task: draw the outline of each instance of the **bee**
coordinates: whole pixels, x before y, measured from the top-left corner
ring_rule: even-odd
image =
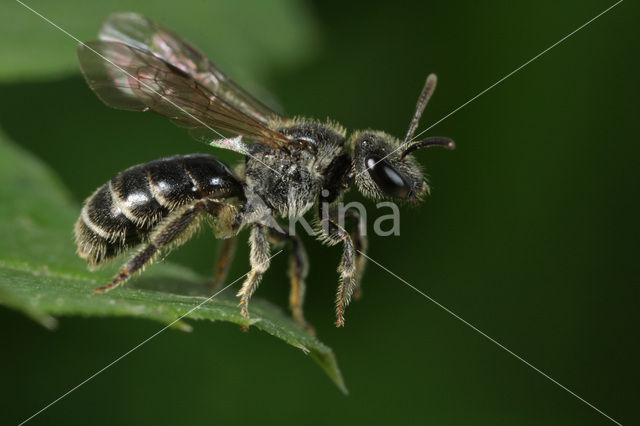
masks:
[[[191,44],[171,31],[138,14],[118,13],[108,16],[100,29],[99,40],[81,44],[77,49],[80,66],[88,85],[105,104],[118,109],[155,112],[189,128],[194,138],[215,147],[230,149],[245,155],[244,163],[232,170],[210,154],[177,155],[134,166],[120,173],[87,198],[75,226],[77,253],[93,270],[126,251],[139,247],[109,284],[95,289],[96,293],[108,291],[121,285],[163,253],[189,239],[203,222],[211,225],[215,236],[223,240],[217,262],[216,283],[224,280],[231,261],[238,232],[249,227],[250,269],[238,294],[242,315],[249,317],[249,301],[269,266],[271,244],[290,243],[290,307],[294,319],[304,326],[303,303],[308,266],[307,255],[299,237],[278,227],[278,220],[299,218],[314,207],[317,212],[316,235],[326,245],[342,244],[343,254],[338,268],[339,280],[336,302],[336,327],[344,326],[344,313],[354,293],[358,293],[365,262],[366,241],[360,216],[350,209],[341,221],[336,207],[344,192],[354,184],[366,197],[374,199],[388,198],[418,203],[430,190],[418,164],[411,154],[416,149],[431,146],[456,147],[451,138],[431,137],[418,141],[412,141],[422,113],[436,86],[436,75],[429,75],[419,98],[404,141],[381,131],[367,130],[354,132],[347,138],[346,130],[337,123],[281,116],[242,89]],[[348,219],[352,230],[348,231],[344,221]]]

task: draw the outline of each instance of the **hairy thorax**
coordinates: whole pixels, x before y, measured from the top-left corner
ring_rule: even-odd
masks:
[[[261,145],[254,145],[246,161],[246,183],[248,191],[256,194],[277,216],[300,217],[312,207],[325,184],[326,172],[333,161],[345,152],[345,132],[340,126],[329,123],[320,123],[299,119],[285,123],[274,123],[273,128],[279,132],[290,137],[295,141],[288,153],[281,150],[273,150]]]

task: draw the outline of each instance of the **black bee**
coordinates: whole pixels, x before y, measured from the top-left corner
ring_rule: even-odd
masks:
[[[105,104],[120,109],[156,112],[190,128],[194,137],[213,146],[230,149],[245,154],[245,163],[233,171],[211,155],[197,154],[170,157],[135,166],[119,174],[87,199],[75,227],[75,236],[79,255],[92,267],[97,267],[126,250],[142,245],[110,283],[94,291],[99,292],[114,289],[154,260],[158,254],[186,241],[204,219],[212,226],[216,237],[224,239],[219,257],[216,282],[224,279],[235,245],[235,237],[244,226],[250,227],[250,272],[238,294],[243,316],[248,317],[248,303],[269,265],[270,243],[288,242],[292,245],[290,307],[296,320],[305,326],[302,308],[308,264],[306,254],[299,238],[278,226],[277,219],[301,217],[315,205],[318,211],[317,234],[325,244],[343,243],[343,255],[338,270],[340,277],[336,305],[336,326],[344,326],[344,311],[359,283],[363,270],[366,245],[359,216],[349,209],[346,219],[352,223],[352,231],[348,232],[338,215],[337,202],[353,182],[365,196],[376,199],[391,198],[417,203],[430,190],[419,166],[409,153],[421,147],[437,145],[454,149],[452,139],[436,137],[412,141],[420,117],[436,85],[436,76],[432,74],[427,78],[404,142],[384,132],[368,130],[355,132],[347,140],[345,128],[335,123],[298,118],[284,118],[257,100],[237,85],[193,46],[172,32],[137,14],[118,13],[109,16],[100,28],[100,40],[79,45],[78,55],[83,74],[90,87]],[[224,138],[217,130],[238,136]]]

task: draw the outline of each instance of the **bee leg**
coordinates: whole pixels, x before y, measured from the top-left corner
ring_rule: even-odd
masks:
[[[254,224],[251,230],[249,241],[250,249],[250,259],[251,269],[240,290],[236,295],[241,298],[239,304],[242,314],[245,318],[249,318],[248,306],[250,298],[257,288],[264,273],[268,268],[270,264],[270,249],[266,229],[262,224]]]
[[[340,327],[344,326],[344,311],[350,302],[352,294],[356,286],[356,254],[353,239],[345,229],[338,224],[338,210],[333,206],[329,206],[328,212],[321,211],[324,207],[320,206],[320,222],[322,230],[321,238],[327,244],[332,245],[342,241],[343,245],[343,255],[338,270],[340,278],[336,299],[336,327]]]
[[[131,258],[109,284],[94,289],[94,294],[96,294],[109,291],[124,283],[137,271],[144,267],[147,263],[151,263],[157,253],[158,249],[154,244],[149,244],[141,251]]]
[[[296,236],[291,237],[292,250],[290,256],[289,274],[291,285],[289,303],[294,319],[302,326],[312,333],[314,333],[313,327],[304,319],[303,306],[306,287],[306,279],[308,272],[309,264],[307,255],[301,240]]]
[[[311,333],[315,333],[313,327],[305,320],[303,312],[303,305],[306,286],[305,281],[308,273],[309,265],[307,253],[299,237],[295,235],[289,235],[274,229],[270,229],[270,235],[275,242],[280,242],[289,241],[291,245],[289,264],[289,274],[291,286],[289,301],[289,305],[294,319]]]
[[[345,213],[345,217],[354,221],[354,226],[351,235],[355,250],[355,287],[353,295],[354,299],[358,300],[362,295],[361,282],[365,267],[366,261],[366,257],[361,254],[366,253],[368,245],[364,221],[363,223],[358,212],[354,210],[347,210]]]
[[[344,326],[344,312],[346,308],[350,303],[352,294],[356,286],[356,278],[355,251],[351,237],[342,228],[343,238],[343,255],[338,270],[340,277],[340,282],[336,298],[336,327],[340,327]]]
[[[234,258],[237,242],[237,236],[231,237],[221,241],[217,256],[216,265],[216,271],[212,282],[208,284],[212,289],[216,290],[220,288],[226,278]]]
[[[197,221],[194,221],[202,210],[205,208],[205,202],[201,201],[197,201],[174,212],[165,218],[151,234],[149,238],[149,244],[131,258],[109,284],[95,289],[93,293],[99,293],[111,290],[124,283],[135,273],[139,271],[148,264],[152,263],[159,250],[174,245],[179,245],[188,239],[196,229]]]

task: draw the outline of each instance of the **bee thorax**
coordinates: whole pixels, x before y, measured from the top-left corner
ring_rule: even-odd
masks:
[[[344,135],[341,130],[329,124],[302,121],[277,129],[278,131],[298,141],[301,148],[288,152],[272,150],[263,146],[256,145],[246,163],[246,185],[270,208],[279,216],[293,218],[302,216],[313,206],[323,187],[326,178],[325,172],[333,160],[344,152]]]

